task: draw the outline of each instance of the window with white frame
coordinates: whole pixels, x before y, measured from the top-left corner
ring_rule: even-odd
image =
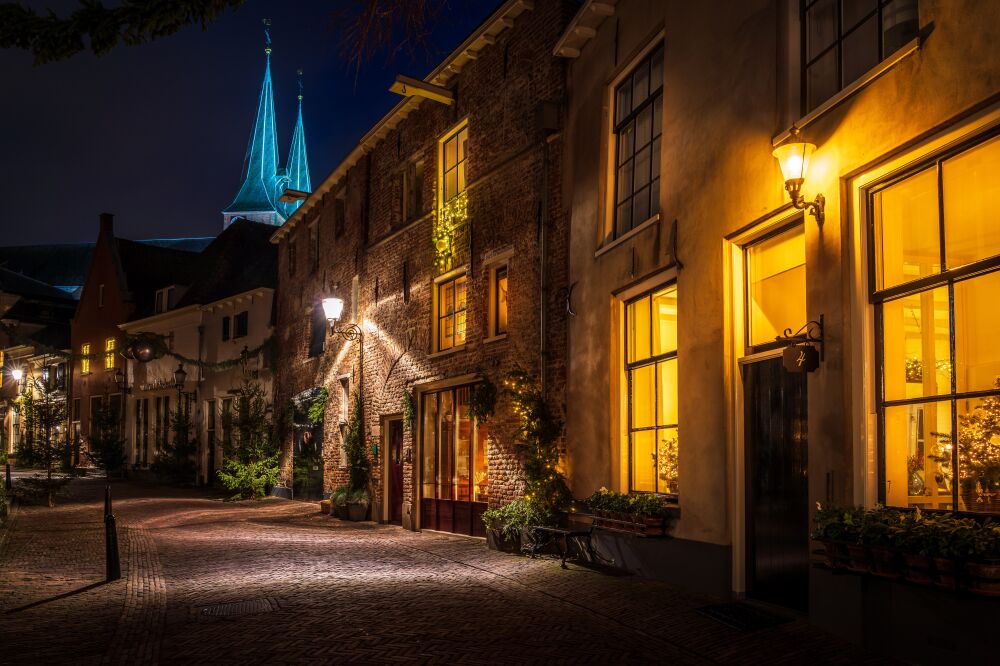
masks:
[[[1000,351],[995,342],[1000,313],[995,305],[1000,288],[1000,228],[995,223],[994,203],[1000,194],[1000,137],[996,133],[956,147],[865,189],[868,211],[870,286],[875,332],[880,500],[889,505],[1000,514],[1000,383]]]
[[[811,111],[838,92],[852,83],[914,38],[918,31],[918,0],[801,0],[802,61],[801,82],[803,113]]]
[[[437,284],[436,291],[436,333],[437,351],[443,351],[464,345],[466,341],[467,281],[467,276],[463,274]]]
[[[663,48],[661,43],[632,68],[630,72],[614,89],[614,213],[614,237],[621,236],[659,212],[660,166],[663,99]]]
[[[662,493],[676,495],[679,491],[678,454],[677,292],[676,283],[670,283],[627,302],[625,307],[624,336],[627,412],[629,491]]]

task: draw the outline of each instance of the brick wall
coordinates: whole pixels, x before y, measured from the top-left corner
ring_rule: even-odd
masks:
[[[541,130],[535,114],[543,101],[554,104],[561,119],[565,77],[564,62],[550,54],[572,11],[572,2],[540,0],[449,82],[457,101],[452,107],[426,100],[355,165],[332,191],[347,185],[345,234],[335,236],[333,195],[328,195],[279,242],[278,333],[280,344],[275,403],[280,410],[291,396],[315,386],[326,386],[331,394],[324,426],[327,491],[347,478],[342,466],[340,376],[350,375],[352,391],[360,379],[357,345],[330,335],[325,353],[309,358],[311,310],[333,289],[345,300],[345,321],[356,308],[364,331],[364,394],[366,431],[380,453],[372,470],[379,493],[384,462],[380,429],[383,417],[400,414],[404,392],[469,376],[486,376],[499,386],[506,372],[519,367],[538,375],[541,361],[541,264],[545,262],[546,393],[558,414],[564,409],[568,224],[560,200],[561,135]],[[469,126],[468,195],[469,219],[465,233],[459,234],[452,266],[468,266],[467,342],[459,352],[432,354],[433,281],[439,276],[432,236],[437,188],[439,139],[464,118]],[[513,433],[517,424],[502,397],[489,424],[490,504],[507,503],[519,494],[521,480]],[[509,326],[506,338],[488,341],[489,258],[509,252]],[[413,159],[423,159],[422,212],[414,219],[402,220],[402,170]],[[404,433],[404,476],[404,501],[416,503],[414,469],[420,454],[410,427]],[[309,225],[315,223],[319,229],[320,263],[313,273],[308,260]],[[286,433],[283,475],[290,481],[292,461],[291,435]],[[297,245],[295,273],[289,274],[289,242]],[[358,276],[358,303],[352,303],[352,279]],[[409,281],[409,299],[404,299],[404,264]],[[543,226],[546,248],[543,258],[540,246]]]

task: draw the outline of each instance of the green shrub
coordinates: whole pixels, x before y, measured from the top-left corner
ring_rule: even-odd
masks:
[[[225,448],[226,461],[218,477],[227,489],[235,492],[231,499],[256,499],[265,496],[270,488],[277,484],[280,471],[279,463],[280,452],[273,436],[273,427],[264,390],[260,383],[247,376],[243,381],[239,390],[234,412],[226,412],[222,415],[223,427],[233,432],[232,440]]]
[[[483,515],[484,524],[489,529],[498,530],[505,539],[516,540],[520,538],[521,531],[525,528],[532,525],[552,525],[557,522],[556,515],[546,510],[537,502],[521,497],[506,505],[485,511]]]
[[[350,494],[350,489],[348,485],[344,484],[334,489],[330,497],[332,504],[335,506],[341,507],[346,505]]]
[[[367,490],[370,470],[370,462],[365,445],[363,430],[363,405],[360,393],[355,393],[347,432],[344,438],[343,446],[346,455],[350,481],[349,485],[352,492],[360,490]]]

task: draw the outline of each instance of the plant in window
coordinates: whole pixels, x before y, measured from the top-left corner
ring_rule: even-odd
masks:
[[[662,487],[671,493],[678,494],[678,439],[676,434],[661,434],[659,439],[657,460],[658,478],[663,482]]]
[[[1000,396],[984,398],[981,404],[976,406],[971,414],[959,415],[959,461],[962,490],[967,493],[975,492],[977,505],[988,502],[1000,491]],[[1000,377],[995,382],[995,387],[1000,388]]]

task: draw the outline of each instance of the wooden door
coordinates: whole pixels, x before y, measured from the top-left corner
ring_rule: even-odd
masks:
[[[808,552],[807,421],[807,373],[790,373],[783,368],[781,357],[744,365],[746,503],[747,595],[759,600],[805,611],[808,604]]]
[[[402,459],[403,437],[403,420],[395,419],[388,422],[388,443],[389,511],[389,522],[395,524],[402,524],[403,484],[403,468]]]

